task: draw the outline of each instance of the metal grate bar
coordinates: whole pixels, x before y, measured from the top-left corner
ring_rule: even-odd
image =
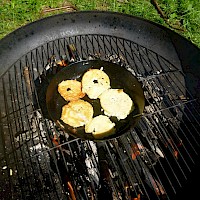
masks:
[[[123,149],[120,149],[121,145],[123,144],[122,142],[118,140],[119,141],[115,141],[114,145],[117,152],[121,161],[124,162],[125,167],[124,169],[127,177],[131,185],[134,186],[134,179],[135,177],[135,181],[140,183],[142,185],[138,188],[142,191],[144,191],[145,195],[148,198],[146,199],[150,199],[150,197],[147,191],[145,186],[144,185],[142,178],[141,180],[141,175],[139,169],[143,166],[140,166],[140,163],[136,161],[132,165],[130,164],[132,161],[131,154],[129,153],[128,152],[130,152],[130,148],[129,151],[127,148],[126,151],[127,153],[123,153]],[[132,170],[135,174],[135,175],[131,173]],[[120,142],[120,144],[117,143]],[[125,164],[126,162],[126,166]]]
[[[187,117],[187,114],[181,110],[180,109],[180,105],[179,107],[180,103],[177,104],[177,107],[176,106],[173,102],[172,100],[171,102],[170,100],[170,104],[172,102],[173,107],[174,106],[179,109],[179,113],[180,112],[182,111],[185,116]],[[170,113],[170,108],[172,108],[172,106],[171,107],[166,105],[166,106],[169,110]],[[153,104],[155,105],[155,104],[159,106],[159,104],[155,101],[157,103]],[[184,103],[185,106],[187,106],[187,103]],[[159,112],[158,108],[156,108],[157,110],[157,112]],[[172,116],[173,116],[173,113],[169,114]],[[153,97],[153,95],[151,94],[152,99]],[[193,128],[196,129],[195,127]],[[147,101],[148,101],[148,100],[147,99]],[[149,103],[150,105],[150,102]],[[182,103],[182,105],[183,105],[183,104]],[[196,130],[196,131],[197,131],[198,130]]]
[[[134,161],[131,155],[131,154],[128,154],[128,156],[130,160],[131,161],[133,166],[136,166],[135,171],[137,171],[138,175],[140,178],[139,182],[143,182],[145,181],[141,179],[142,173],[144,173],[145,179],[149,185],[153,186],[150,175],[148,170],[141,159],[140,159],[139,155],[136,160],[135,158]],[[128,141],[123,140],[126,139],[122,137],[121,140],[123,139],[122,144],[124,145],[124,149],[128,152],[130,152],[130,147],[128,148],[129,147],[125,144],[130,141]],[[146,194],[148,197],[149,198],[150,198],[147,191],[146,187],[143,184],[143,189],[145,190]],[[158,195],[156,193],[156,199],[159,199]],[[155,193],[154,186],[153,188],[153,189]]]
[[[8,124],[9,131],[10,141],[11,143],[10,143],[13,149],[14,149],[13,142],[12,142],[13,140],[12,133],[11,129],[12,131],[11,124],[9,122]],[[8,111],[7,107],[8,107],[7,101],[8,103],[6,96],[7,95],[4,95],[5,101],[4,100],[5,104],[5,107]],[[15,151],[14,154],[14,159],[17,164],[18,161],[18,157]],[[5,85],[4,80],[3,78],[3,88],[5,92],[6,90],[5,89]],[[30,184],[28,184],[29,190],[32,191],[32,186],[31,188]],[[26,177],[27,175],[26,167],[25,169]],[[10,121],[9,116],[8,117],[8,122]],[[23,166],[25,167],[25,165]]]
[[[185,177],[185,175],[177,161],[177,158],[176,160],[174,156],[174,158],[173,167],[172,166],[170,163],[170,161],[169,161],[167,156],[165,156],[165,160],[167,161],[168,165],[170,168],[173,174],[180,186],[181,186],[180,182],[177,176],[176,175],[175,170],[173,168],[174,166],[176,162],[177,166],[178,164],[179,170],[181,170],[183,176]],[[162,135],[164,134],[164,136],[165,134],[164,139],[166,143],[167,144],[171,139],[171,137],[169,135],[165,135],[166,134],[166,130],[165,129],[161,124],[160,122],[157,130],[161,136]],[[169,150],[172,156],[174,153],[174,152],[170,147]],[[150,138],[146,140],[150,141],[152,140],[149,140]]]
[[[25,177],[28,182],[30,183],[27,183],[31,185],[33,184],[37,184],[35,180],[37,180],[36,177],[36,172],[34,171],[33,164],[32,160],[30,158],[30,166],[31,166],[30,168],[26,166],[29,166],[29,164],[25,162],[25,166],[28,170],[26,171],[28,172],[26,177]],[[28,92],[26,89],[26,87],[23,81],[22,83],[21,81],[22,87],[23,88],[25,89],[22,91],[22,90],[21,89],[22,101],[23,106],[25,109],[25,113],[27,113],[27,110],[25,104],[26,106],[25,96],[24,92],[23,91],[26,91]],[[29,139],[34,147],[34,145],[35,145],[33,140],[31,140],[31,137],[33,137],[33,133],[31,129],[32,129],[32,128],[29,121],[28,116],[26,116],[25,119],[27,123],[28,133],[31,134],[30,139]],[[24,136],[26,137],[25,140],[24,139],[22,136],[22,142],[26,145],[25,148],[27,149],[29,148],[28,144],[25,142],[26,139],[27,141],[27,134]],[[22,158],[25,157],[31,157],[31,155],[29,151],[29,150],[26,152],[29,154],[25,155],[22,154]],[[32,174],[33,171],[34,182],[33,180],[29,180],[29,178],[28,178],[30,174]],[[36,191],[40,194],[40,199],[42,195],[42,194],[40,190],[39,191],[38,187]],[[23,75],[21,72],[21,80],[23,80]],[[33,111],[33,109],[30,105],[29,109]],[[22,65],[20,65],[21,71],[23,70],[22,67]],[[33,192],[34,192],[34,190],[30,191]]]
[[[7,175],[5,178],[3,171],[2,173],[1,178],[0,176],[1,185],[3,186],[7,185],[5,186],[9,188],[4,189],[7,190],[5,189],[10,189],[11,193],[12,191],[12,184],[12,180],[8,178],[10,174],[10,171],[8,167],[9,165],[9,155],[7,155],[6,149],[5,138],[4,134],[2,134],[1,135],[1,140],[3,147],[2,145],[3,149],[2,147],[2,152],[4,156],[4,158],[2,162],[2,166],[3,168],[1,169],[5,170],[4,169],[6,165],[6,175]],[[0,127],[1,133],[3,133],[4,132],[1,119],[0,117]],[[6,194],[1,194],[2,199]],[[23,195],[23,193],[22,191],[19,192],[22,192],[21,194]],[[18,175],[17,178],[19,179]],[[10,198],[10,195],[9,196]]]
[[[150,165],[150,169],[152,169],[153,173],[154,174],[155,174],[157,181],[156,183],[156,180],[154,184],[151,185],[154,187],[154,191],[156,187],[156,194],[159,193],[163,194],[163,193],[165,194],[165,198],[168,199],[169,199],[169,197],[166,191],[165,190],[161,180],[154,166],[155,165],[155,161],[156,160],[151,160],[150,155],[149,157],[148,152],[146,149],[144,152],[146,159],[147,157],[148,165]],[[143,143],[135,131],[133,131],[131,135],[133,141],[135,141],[135,143],[140,145],[141,143],[143,146]],[[155,158],[153,159],[156,159],[157,156],[155,151],[153,151],[153,156],[155,156]],[[161,161],[160,163],[160,159],[157,160],[162,167]],[[160,148],[159,144],[157,144],[157,147]],[[152,146],[152,144],[148,144],[151,146]],[[172,185],[172,189],[174,189],[173,187]],[[149,140],[150,142],[150,137]],[[155,149],[155,146],[154,147]],[[164,172],[165,174],[165,171]],[[167,178],[168,180],[168,177]]]
[[[28,170],[28,174],[31,173],[29,172],[33,172],[34,177],[36,177],[35,174],[34,170],[32,169],[34,168],[30,168],[31,171]],[[22,168],[26,168],[27,167],[27,163],[25,162],[23,162],[23,166],[25,166]],[[12,89],[12,85],[10,85],[11,91],[10,89],[11,93],[11,95],[13,90]],[[24,156],[23,154],[22,154],[21,153],[22,161]],[[29,176],[28,176],[26,172],[26,175],[27,181]],[[31,182],[27,185],[31,185],[34,183]],[[28,132],[29,130],[29,134],[31,131],[30,130],[30,126]],[[5,101],[6,102],[8,102],[7,98]],[[20,148],[21,151],[19,152],[23,152],[22,148],[21,150]],[[23,138],[22,140],[23,142],[27,144],[27,143],[23,141]],[[28,157],[30,157],[30,153],[29,155],[28,153]],[[12,83],[11,79],[10,82],[11,83]],[[25,104],[24,107],[26,107]],[[40,180],[41,182],[43,181],[41,180]],[[30,189],[31,188],[27,189],[30,190]],[[13,94],[11,97],[12,98]],[[13,138],[12,140],[14,141]],[[12,99],[10,100],[12,101]],[[29,153],[29,151],[27,152]],[[28,167],[27,169],[29,169]],[[27,171],[26,169],[25,173],[26,171]],[[28,115],[27,116],[28,118]],[[12,137],[12,134],[11,135]],[[15,162],[16,164],[16,161]],[[40,192],[39,193],[40,195]]]

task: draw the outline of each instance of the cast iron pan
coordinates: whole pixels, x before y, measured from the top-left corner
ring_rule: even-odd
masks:
[[[140,119],[143,112],[145,103],[144,96],[141,84],[138,81],[128,70],[121,66],[110,62],[99,60],[93,60],[91,61],[83,61],[72,64],[64,68],[55,75],[49,85],[47,91],[46,97],[47,109],[52,120],[65,131],[71,135],[77,138],[87,139],[91,140],[98,141],[109,139],[120,136],[132,127],[135,126],[139,119]],[[135,109],[128,115],[126,119],[122,120],[118,120],[114,117],[110,117],[111,121],[115,122],[115,129],[110,132],[107,132],[100,137],[95,137],[91,134],[85,132],[84,126],[76,128],[70,126],[66,124],[60,119],[63,106],[68,103],[58,92],[58,84],[64,80],[75,79],[81,81],[83,74],[88,70],[92,68],[101,69],[99,68],[103,67],[103,71],[109,76],[111,84],[111,88],[118,89],[123,89],[131,98],[135,105]],[[94,117],[103,113],[98,99],[92,100],[87,95],[82,99],[91,103],[94,109]]]

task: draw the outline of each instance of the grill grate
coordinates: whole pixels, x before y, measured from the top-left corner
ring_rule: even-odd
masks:
[[[57,40],[44,44],[28,53],[11,66],[0,79],[1,102],[0,107],[0,126],[1,130],[0,149],[0,181],[1,185],[0,192],[1,199],[102,199],[147,199],[173,199],[176,192],[185,182],[196,162],[199,149],[199,139],[200,117],[198,100],[192,95],[187,87],[182,71],[157,54],[137,44],[127,40],[107,35],[81,35]],[[137,127],[119,138],[97,144],[91,141],[84,141],[72,138],[57,127],[49,118],[45,106],[45,92],[49,82],[60,66],[58,63],[73,62],[82,59],[101,59],[117,63],[129,70],[142,82],[146,101],[145,111]],[[76,46],[76,52],[69,51],[69,44]]]

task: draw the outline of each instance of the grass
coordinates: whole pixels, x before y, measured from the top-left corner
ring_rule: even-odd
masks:
[[[174,24],[178,24],[178,25],[183,27],[184,28],[184,32],[180,33],[195,44],[200,47],[200,0],[173,0],[160,0],[161,4],[160,3],[161,7],[166,14],[168,19],[169,19],[169,23]]]
[[[44,10],[50,8],[58,8],[65,5],[69,2],[74,5],[80,10],[106,10],[119,12],[129,14],[136,16],[142,17],[160,24],[172,29],[185,37],[195,44],[200,48],[200,0],[156,0],[167,19],[164,19],[160,16],[155,8],[151,3],[151,0],[97,0],[99,1],[91,0],[69,0],[68,2],[64,0],[0,0],[0,39],[17,28],[31,22],[44,17],[66,11],[67,10],[62,10],[54,12],[43,13]]]
[[[56,7],[63,1],[43,0],[38,1],[36,0],[10,0],[12,1],[7,0],[3,0],[1,4],[0,5],[0,36],[1,38],[8,34],[10,32],[21,26],[34,21],[40,18],[41,18],[41,11],[45,6],[50,7]]]

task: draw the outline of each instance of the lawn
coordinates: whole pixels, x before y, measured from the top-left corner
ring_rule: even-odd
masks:
[[[141,17],[163,25],[177,32],[185,37],[195,44],[200,48],[200,0],[96,0],[70,0],[68,1],[62,0],[0,0],[0,39],[19,27],[36,20],[45,17],[63,12],[71,11],[74,5],[77,10],[106,10],[119,12]],[[72,6],[68,6],[71,4]]]

